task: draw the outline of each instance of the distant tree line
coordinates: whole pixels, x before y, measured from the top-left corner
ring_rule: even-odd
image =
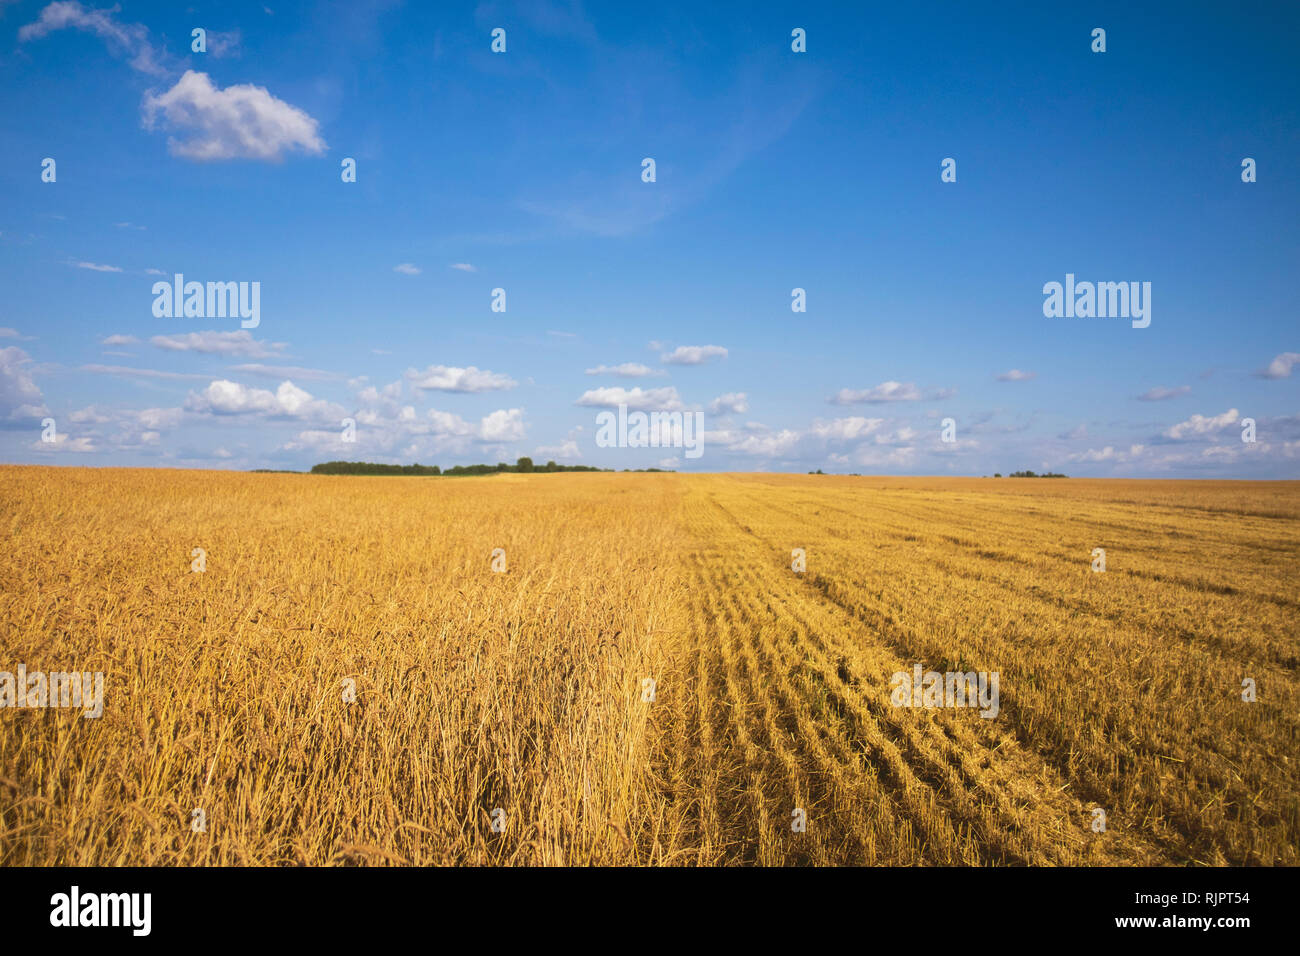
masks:
[[[560,465],[552,460],[541,466],[535,465],[530,457],[520,457],[514,465],[503,462],[494,465],[482,464],[453,466],[444,470],[436,465],[398,465],[364,462],[335,461],[313,465],[311,474],[350,475],[390,475],[445,476],[483,475],[503,473],[606,472],[615,470],[583,465]],[[636,471],[659,472],[664,470],[655,468],[636,469]]]
[[[1018,478],[1067,478],[1065,474],[1048,472],[1040,475],[1030,470],[1016,472],[1010,473],[1009,477]],[[1000,473],[995,473],[994,477],[1002,477]]]

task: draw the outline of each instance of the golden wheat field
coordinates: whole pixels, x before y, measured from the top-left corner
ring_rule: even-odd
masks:
[[[1300,483],[547,473],[458,479],[0,467],[0,670],[103,672],[103,716],[56,708],[0,708],[0,862],[6,865],[697,864],[1295,864],[1300,861],[1300,776],[1297,772],[1300,646]],[[890,676],[915,666],[1000,673],[1000,712],[989,720],[973,709],[894,707]],[[1093,572],[1093,548],[1105,549],[1106,571]],[[495,548],[505,549],[506,571],[491,569]],[[805,549],[806,571],[791,568],[795,548]],[[192,571],[194,548],[206,553],[204,571]],[[1242,701],[1247,677],[1258,699]]]

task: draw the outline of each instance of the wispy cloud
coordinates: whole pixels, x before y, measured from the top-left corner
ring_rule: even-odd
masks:
[[[903,383],[895,381],[888,381],[866,389],[841,389],[829,401],[834,404],[844,405],[855,404],[877,404],[882,403],[919,401],[922,397],[920,389],[913,383]]]
[[[302,366],[268,365],[257,363],[250,363],[230,366],[230,371],[270,378],[283,379],[316,380],[323,381],[343,379],[341,374]]]
[[[1029,381],[1037,378],[1037,373],[1018,369],[1012,369],[996,375],[996,380],[1003,382],[1018,382]]]
[[[628,87],[623,75],[609,77],[608,84],[591,84],[582,90],[584,107],[602,113],[610,142],[632,141],[645,135],[646,113],[653,113],[656,147],[645,154],[656,160],[656,181],[650,184],[641,180],[641,154],[631,158],[626,168],[616,175],[576,169],[570,181],[560,185],[547,197],[534,196],[519,201],[520,209],[549,220],[565,230],[612,237],[634,234],[700,202],[752,157],[786,135],[816,93],[819,82],[815,68],[794,75],[775,68],[769,57],[755,57],[740,67],[730,88],[702,101],[699,94],[686,87],[673,64],[659,54],[645,64],[641,79],[655,88],[655,103],[675,102],[696,120],[687,127],[656,113],[656,104],[636,101],[630,110],[626,99]],[[715,131],[703,142],[692,133],[700,127]]]
[[[597,41],[596,31],[584,12],[581,0],[526,0],[522,2],[510,2],[506,0],[489,0],[478,5],[475,10],[475,20],[482,26],[493,26],[503,19],[525,23],[534,31],[542,36],[593,43]]]
[[[165,350],[262,358],[272,356],[286,347],[286,343],[273,343],[255,340],[250,332],[243,330],[233,331],[205,331],[155,336],[150,339],[151,344]]]
[[[208,30],[206,36],[207,54],[215,59],[239,58],[242,53],[242,35],[239,29],[228,31],[220,31]]]
[[[19,41],[24,43],[39,39],[57,31],[71,28],[91,33],[101,38],[113,54],[127,57],[131,67],[137,71],[156,76],[166,75],[170,70],[162,63],[163,54],[150,43],[148,28],[140,24],[123,23],[113,16],[120,8],[116,6],[109,9],[88,9],[74,0],[62,0],[47,5],[41,12],[37,20],[22,27],[18,33]]]
[[[628,378],[635,378],[666,375],[662,370],[655,370],[641,363],[627,362],[613,366],[601,365],[584,370],[586,375],[607,375]]]
[[[196,380],[210,377],[198,374],[110,365],[94,364],[81,365],[79,371],[129,378],[160,379],[169,380]]]
[[[413,276],[420,274],[422,270],[416,266],[410,263],[402,263],[393,267],[393,271],[400,274]]]
[[[1137,397],[1138,400],[1145,401],[1159,401],[1166,400],[1190,393],[1191,389],[1190,386],[1184,385],[1170,388],[1161,386],[1154,387]]]

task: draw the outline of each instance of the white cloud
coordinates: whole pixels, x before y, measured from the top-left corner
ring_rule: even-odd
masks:
[[[111,412],[95,404],[72,412],[68,416],[70,421],[75,424],[103,424],[113,421]]]
[[[153,336],[150,340],[151,344],[166,350],[242,356],[253,358],[270,357],[285,347],[286,343],[271,343],[255,340],[248,330],[232,331],[205,331]]]
[[[728,350],[724,347],[713,345],[704,346],[679,346],[673,352],[662,354],[660,358],[665,364],[686,365],[700,365],[712,358],[727,358]]]
[[[865,403],[871,404],[904,401],[917,401],[921,399],[921,393],[915,384],[887,381],[871,388],[859,390],[842,389],[829,400],[834,404],[843,405]]]
[[[1108,445],[1101,449],[1090,449],[1084,452],[1068,455],[1066,459],[1073,462],[1090,463],[1100,463],[1104,462],[1121,463],[1130,462],[1143,454],[1146,446],[1139,444],[1134,444],[1126,451],[1116,449],[1112,446]]]
[[[525,435],[525,427],[523,421],[523,410],[518,408],[496,410],[481,420],[479,431],[480,440],[490,442],[512,442],[522,440]]]
[[[1012,369],[997,375],[996,380],[1004,382],[1011,382],[1028,381],[1037,377],[1037,372],[1025,371],[1018,369]]]
[[[449,266],[451,269],[471,273],[477,272],[476,267],[468,263],[454,263]]]
[[[180,408],[149,408],[136,413],[136,418],[140,425],[149,430],[170,429],[179,426],[183,418],[184,410]]]
[[[801,438],[798,432],[791,430],[781,430],[747,435],[725,444],[729,451],[761,457],[781,457],[791,454]]]
[[[93,453],[98,451],[93,442],[93,438],[84,436],[73,438],[64,433],[56,431],[53,442],[47,442],[39,439],[28,446],[33,450],[44,452]]]
[[[683,407],[676,388],[670,387],[643,390],[640,386],[629,389],[621,387],[605,387],[586,391],[574,404],[581,406],[615,408],[620,405],[625,405],[630,409],[650,409],[664,411],[678,410]]]
[[[40,418],[48,413],[41,392],[26,367],[32,360],[21,348],[12,346],[0,349],[0,418],[10,421],[26,421]]]
[[[417,275],[421,273],[421,269],[410,263],[401,263],[394,267],[392,271],[405,275]]]
[[[570,439],[557,446],[539,446],[534,452],[539,457],[558,461],[578,459],[582,457],[580,450],[575,440]]]
[[[0,329],[0,338],[12,338],[25,341],[33,339],[33,336],[27,336],[20,333],[16,330],[12,328],[5,327]]]
[[[1197,414],[1193,414],[1190,419],[1176,424],[1164,432],[1165,437],[1178,440],[1193,436],[1210,434],[1235,425],[1238,420],[1238,410],[1233,408],[1217,416],[1207,417]]]
[[[467,453],[472,443],[497,444],[522,440],[527,435],[523,408],[501,409],[490,413],[475,424],[454,413],[432,408],[420,415],[412,405],[399,406],[394,400],[400,388],[400,382],[381,390],[368,388],[363,396],[371,403],[356,412],[357,428],[355,444],[343,444],[339,429],[303,431],[283,449],[291,451],[308,450],[356,453],[363,448],[369,453],[397,453],[404,457]]]
[[[116,448],[138,448],[143,446],[160,444],[161,430],[177,428],[181,423],[185,414],[182,408],[151,408],[138,411],[126,409],[115,409],[92,405],[70,413],[67,418],[73,424],[95,426],[113,423],[117,424],[117,431],[110,434],[107,440]],[[99,433],[93,429],[87,437],[98,441]]]
[[[107,409],[97,406],[90,406],[72,414],[70,418],[74,423],[98,425],[114,422],[118,428],[106,438],[115,449],[136,449],[161,444],[161,430],[175,429],[183,422],[184,410],[180,408],[151,408],[138,411],[126,409]],[[98,433],[92,431],[90,437],[99,440]]]
[[[1290,376],[1293,368],[1300,360],[1300,353],[1294,352],[1284,352],[1276,356],[1266,368],[1257,373],[1261,377],[1273,379],[1285,378]]]
[[[828,421],[816,420],[812,427],[812,434],[817,437],[829,440],[850,441],[862,438],[877,432],[885,420],[880,418],[846,417]]]
[[[144,126],[152,130],[161,118],[167,127],[188,132],[188,139],[168,138],[169,150],[175,155],[199,161],[243,158],[276,161],[295,148],[311,154],[322,154],[327,146],[318,134],[318,122],[305,112],[271,95],[265,88],[247,84],[234,85],[222,90],[215,87],[207,74],[187,70],[171,89],[160,95],[146,94],[143,103]]]
[[[494,390],[505,390],[515,387],[517,383],[507,375],[479,369],[473,366],[463,368],[438,365],[432,365],[422,371],[408,369],[406,376],[414,388],[425,390],[478,393]]]
[[[221,415],[238,415],[253,414],[309,420],[339,422],[346,415],[340,406],[315,398],[289,381],[282,382],[275,392],[250,387],[228,380],[214,380],[202,392],[191,392],[186,401],[186,409],[194,412]]]
[[[356,442],[343,442],[341,429],[322,430],[318,429],[300,431],[294,438],[283,445],[282,449],[289,452],[312,451],[318,453],[324,452],[355,453],[367,432],[363,430],[358,430]]]
[[[366,386],[357,393],[357,401],[366,408],[381,410],[390,415],[395,415],[397,411],[397,402],[401,395],[402,385],[400,379],[381,388],[371,385]]]
[[[1159,401],[1174,398],[1191,392],[1190,386],[1183,385],[1171,388],[1160,386],[1154,387],[1138,397],[1138,400],[1145,401]]]
[[[104,346],[110,347],[132,345],[138,344],[139,340],[135,336],[120,334],[114,334],[108,336],[101,340],[100,344]]]
[[[586,375],[610,375],[619,377],[630,378],[661,376],[667,374],[661,370],[655,370],[641,363],[628,362],[613,366],[601,365],[584,370]]]
[[[708,406],[710,413],[716,415],[727,413],[743,414],[749,411],[749,407],[746,393],[727,393],[717,397]]]
[[[859,467],[870,468],[883,466],[893,468],[912,468],[917,458],[917,449],[913,446],[880,446],[870,444],[861,446],[853,452],[850,460]]]
[[[120,267],[83,261],[78,261],[73,264],[78,268],[101,272],[114,273],[122,273],[124,270]]]
[[[456,414],[434,409],[430,409],[427,413],[427,417],[430,423],[429,428],[434,435],[444,436],[468,437],[476,434],[477,428]],[[412,406],[405,406],[398,417],[398,422],[409,422],[413,420],[414,410]]]

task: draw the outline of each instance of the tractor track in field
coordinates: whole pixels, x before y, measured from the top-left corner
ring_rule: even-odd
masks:
[[[668,849],[697,863],[832,864],[1040,865],[1150,861],[1164,854],[1119,833],[1090,833],[1088,807],[1066,792],[1069,786],[1054,767],[1007,730],[968,712],[895,708],[889,703],[888,676],[911,667],[894,643],[805,577],[781,565],[782,549],[766,541],[712,496],[695,495],[687,503],[685,570],[690,607],[685,666],[678,668],[676,705],[662,744],[671,750],[660,762],[684,785],[671,798],[684,845]],[[795,808],[806,811],[807,832],[791,831]]]

